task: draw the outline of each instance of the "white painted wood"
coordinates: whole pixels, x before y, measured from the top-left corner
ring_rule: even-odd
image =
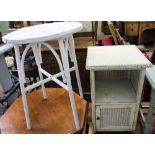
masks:
[[[40,64],[42,64],[42,60],[41,47],[41,43],[38,44],[38,48],[39,54]]]
[[[96,103],[95,98],[96,93],[95,92],[95,77],[94,72],[92,69],[90,72],[90,80],[91,90],[91,94],[92,108],[92,123],[95,124],[96,117],[96,112],[95,107]],[[95,125],[94,126],[94,131],[95,129]]]
[[[70,47],[70,43],[68,46],[69,55],[72,62],[74,62],[73,57],[72,48]],[[69,42],[69,39],[68,40]],[[73,43],[74,43],[74,42],[73,41]]]
[[[26,121],[27,129],[31,129],[31,125],[30,120],[28,107],[27,102],[25,91],[24,84],[22,78],[22,71],[20,59],[19,47],[16,45],[14,46],[15,52],[16,60],[18,72],[19,79],[21,91],[22,96],[23,104],[25,115]]]
[[[68,91],[68,89],[67,85],[63,84],[59,79],[59,82],[56,82],[57,81],[57,77],[63,76],[62,75],[62,73],[59,73],[52,75],[47,72],[41,68],[38,69],[42,72],[42,73],[48,77],[49,78],[43,79],[45,80],[40,80],[40,81],[32,85],[28,86],[25,88],[25,92],[29,91],[41,85],[42,84],[44,84],[48,82],[53,80],[53,82],[55,78],[56,79],[55,82],[65,89]],[[73,67],[69,69],[70,73],[72,71],[75,71],[75,67]]]
[[[2,54],[6,52],[14,47],[13,44],[3,44],[1,45],[0,46],[0,54]]]
[[[38,82],[33,84],[33,85],[28,86],[25,88],[25,92],[27,92],[37,87],[50,81],[54,81],[55,82],[68,91],[68,87],[66,85],[56,78],[52,76],[52,77],[47,78],[43,80],[38,81]]]
[[[78,87],[80,96],[80,99],[83,99],[83,93],[81,85],[81,79],[80,81],[79,71],[77,63],[75,51],[74,42],[73,36],[70,36],[69,39],[70,53],[73,53],[71,54],[72,56],[75,69],[76,67],[75,72],[77,80]]]
[[[135,110],[135,114],[133,120],[133,125],[132,123],[133,129],[134,131],[136,128],[138,116],[138,114],[140,107],[140,102],[136,102],[138,103],[134,105],[136,105]]]
[[[143,123],[145,123],[145,119],[146,120],[144,115],[141,109],[139,110]]]
[[[31,46],[32,48],[36,63],[38,68],[41,68],[40,61],[39,53],[38,49],[37,44],[32,44]],[[45,88],[44,83],[41,83],[42,91],[44,100],[45,99],[47,99],[46,91]],[[43,76],[41,72],[39,71],[41,70],[38,70],[39,74],[40,80],[43,80]]]
[[[43,69],[42,68],[38,68],[38,70],[44,74],[45,76],[49,77],[53,76],[52,75]]]
[[[44,84],[47,82],[52,81],[56,82],[59,85],[68,91],[71,103],[75,125],[76,129],[79,130],[80,128],[78,117],[75,104],[71,82],[70,73],[71,71],[75,71],[79,90],[81,100],[83,96],[80,78],[76,59],[75,51],[74,42],[72,34],[82,29],[82,24],[77,22],[54,22],[56,23],[49,24],[45,24],[27,27],[20,29],[9,34],[8,34],[2,38],[4,42],[9,44],[9,43],[14,45],[17,62],[17,66],[18,70],[19,78],[21,89],[24,108],[25,115],[27,126],[28,129],[32,128],[31,127],[28,110],[26,96],[26,92],[41,85],[43,93],[43,97],[46,98],[46,93]],[[30,47],[31,47],[34,54],[35,59],[38,69],[39,73],[40,81],[25,88],[24,87],[24,82],[25,77],[24,68],[24,60],[27,52]],[[42,59],[41,52],[41,45],[45,46],[50,49],[57,61],[60,69],[60,72],[56,74],[52,75],[47,72],[41,68]],[[62,62],[55,50],[47,43],[44,42],[50,40],[58,40],[59,42],[60,50],[61,54]],[[21,62],[20,60],[19,49],[19,45],[21,45],[22,44],[28,44],[24,51],[22,58]],[[74,67],[70,68],[69,67],[68,52],[71,59],[74,63]],[[62,76],[63,80],[64,81],[62,82],[56,78],[59,77]],[[48,78],[44,79],[42,74],[46,75],[47,77]],[[64,82],[68,84],[66,84],[62,83]]]
[[[88,47],[88,51],[86,63],[86,69],[91,70],[124,70],[137,69],[141,69],[152,66],[151,62],[146,58],[144,56],[140,51],[135,45],[120,45],[116,46],[112,46]]]
[[[95,110],[94,108],[95,112],[95,117],[94,115],[95,119],[95,123],[94,127],[95,125],[95,130],[100,130],[101,126],[100,128],[100,122],[101,122],[100,118],[101,116],[100,112],[101,110],[101,106],[95,106]],[[93,119],[94,119],[94,118],[93,117]]]
[[[74,98],[73,93],[71,82],[71,80],[69,72],[69,65],[68,58],[66,54],[64,45],[63,40],[59,40],[59,44],[60,50],[62,57],[63,64],[66,78],[68,89],[68,91],[70,99],[72,109],[75,125],[76,129],[79,130],[80,128],[79,121],[76,109],[75,102]]]
[[[145,74],[145,69],[142,69],[141,71],[140,69],[139,78],[137,82],[138,83],[137,86],[137,93],[136,97],[137,103],[137,110],[135,112],[135,116],[133,124],[134,127],[136,127],[137,119],[138,118],[139,106],[141,102],[142,93],[144,80]]]
[[[26,83],[25,75],[24,68],[24,62],[26,55],[28,51],[31,46],[29,45],[27,45],[21,57],[21,65],[22,71],[21,69],[22,73],[22,77],[23,83]]]
[[[22,28],[16,31],[10,33],[2,37],[3,42],[5,43],[22,44],[33,43],[37,43],[46,41],[50,40],[54,40],[65,37],[68,35],[75,33],[81,30],[82,28],[82,24],[78,22],[54,22],[56,23],[51,23],[38,25],[27,27]]]
[[[39,68],[39,72],[40,71],[45,75],[48,77],[51,77],[51,80],[55,82],[62,87],[67,90],[68,90],[67,84],[66,86],[63,82],[62,82],[59,80],[54,76],[50,74],[41,68]],[[62,73],[61,74],[62,76]]]
[[[138,79],[137,93],[137,102],[140,102],[141,101],[141,97],[142,93],[144,80],[145,74],[145,69],[144,69],[140,71],[139,80]]]

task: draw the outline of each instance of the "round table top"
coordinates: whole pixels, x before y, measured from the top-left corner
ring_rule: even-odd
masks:
[[[66,36],[77,32],[81,30],[82,28],[82,24],[78,22],[53,22],[55,23],[51,23],[38,25],[27,27],[22,28],[16,31],[10,33],[2,37],[2,39],[4,43],[21,44],[34,43],[46,41],[50,40],[54,40],[65,37]]]

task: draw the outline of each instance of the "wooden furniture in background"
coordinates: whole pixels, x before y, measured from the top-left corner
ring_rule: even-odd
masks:
[[[109,29],[108,22],[106,21],[102,21],[101,28],[102,32],[106,35],[109,35],[111,33]],[[118,27],[118,22],[114,21],[112,21],[114,26],[114,28],[118,28],[119,26]]]
[[[142,43],[141,42],[142,33],[147,30],[150,29],[154,29],[155,32],[155,21],[151,22],[152,21],[148,22],[140,22],[139,25],[139,31],[138,44]],[[153,38],[154,40],[152,41],[155,41],[155,37]]]
[[[127,22],[123,22],[124,36],[124,37],[126,41],[128,37],[137,37],[138,39],[138,44],[142,43],[141,42],[142,33],[147,30],[151,29],[155,29],[155,21],[148,21],[144,22],[140,21],[141,22],[136,21],[132,22],[133,21],[125,21]],[[152,41],[154,41],[154,37],[153,36]]]
[[[90,70],[91,86],[92,108],[92,119],[95,131],[131,131],[135,130],[137,120],[143,85],[144,78],[145,74],[145,70],[147,67],[151,67],[151,63],[144,57],[136,46],[132,45],[120,45],[118,46],[112,46],[92,47],[88,47],[88,52],[87,56],[86,69]]]
[[[21,28],[26,26],[30,26],[31,24],[31,22],[29,21],[9,21],[9,27],[12,28]]]
[[[24,133],[31,134],[44,134],[42,133],[51,134],[60,134],[77,133],[74,123],[74,120],[72,116],[72,111],[70,102],[67,91],[65,89],[59,88],[46,88],[47,96],[48,96],[48,100],[43,100],[42,97],[42,93],[41,89],[32,92],[27,94],[28,103],[31,121],[32,125],[32,129],[31,130],[27,130],[25,121],[24,112],[22,104],[22,98],[20,97],[16,100],[3,116],[0,119],[0,125],[1,133],[20,134],[26,134]],[[75,94],[74,92],[75,101],[79,120],[80,124],[80,130],[77,132],[83,132],[83,130],[85,126],[88,107],[86,106],[88,105],[85,100],[80,100],[79,95]]]
[[[108,22],[109,29],[112,35],[115,45],[119,45],[117,44],[121,45],[125,45],[129,43],[125,42],[124,38],[120,35],[119,29],[114,27],[113,22],[109,21]]]
[[[97,35],[98,25],[98,21],[92,21],[92,26],[93,38],[94,42],[95,40],[94,44],[98,43],[97,42]]]
[[[154,47],[152,52],[151,61],[155,66],[155,44],[154,42]]]
[[[112,22],[108,21],[108,23],[109,29],[112,35],[115,45],[118,45],[118,40],[117,36],[116,31]]]
[[[139,32],[139,23],[137,22],[123,22],[124,24],[124,37],[126,40],[128,36],[133,37],[134,36],[138,36]]]
[[[129,45],[129,42],[126,42],[122,36],[121,37],[120,33],[118,29],[116,29],[116,32],[119,44],[122,45]]]

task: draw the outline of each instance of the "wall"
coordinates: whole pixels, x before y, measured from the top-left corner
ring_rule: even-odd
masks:
[[[5,33],[8,31],[9,26],[9,22],[7,21],[0,21],[0,32]]]
[[[92,21],[80,21],[83,25],[83,31],[82,29],[83,32],[92,31]],[[101,30],[101,23],[103,22],[99,21],[98,22],[98,29],[97,33],[98,39],[102,39],[104,35],[102,31]]]

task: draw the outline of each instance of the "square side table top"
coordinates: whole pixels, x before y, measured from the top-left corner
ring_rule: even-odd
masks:
[[[120,45],[116,46],[98,46],[88,47],[87,57],[86,64],[86,69],[89,70],[119,70],[140,69],[144,69],[152,66],[151,62],[147,59],[135,45]]]

